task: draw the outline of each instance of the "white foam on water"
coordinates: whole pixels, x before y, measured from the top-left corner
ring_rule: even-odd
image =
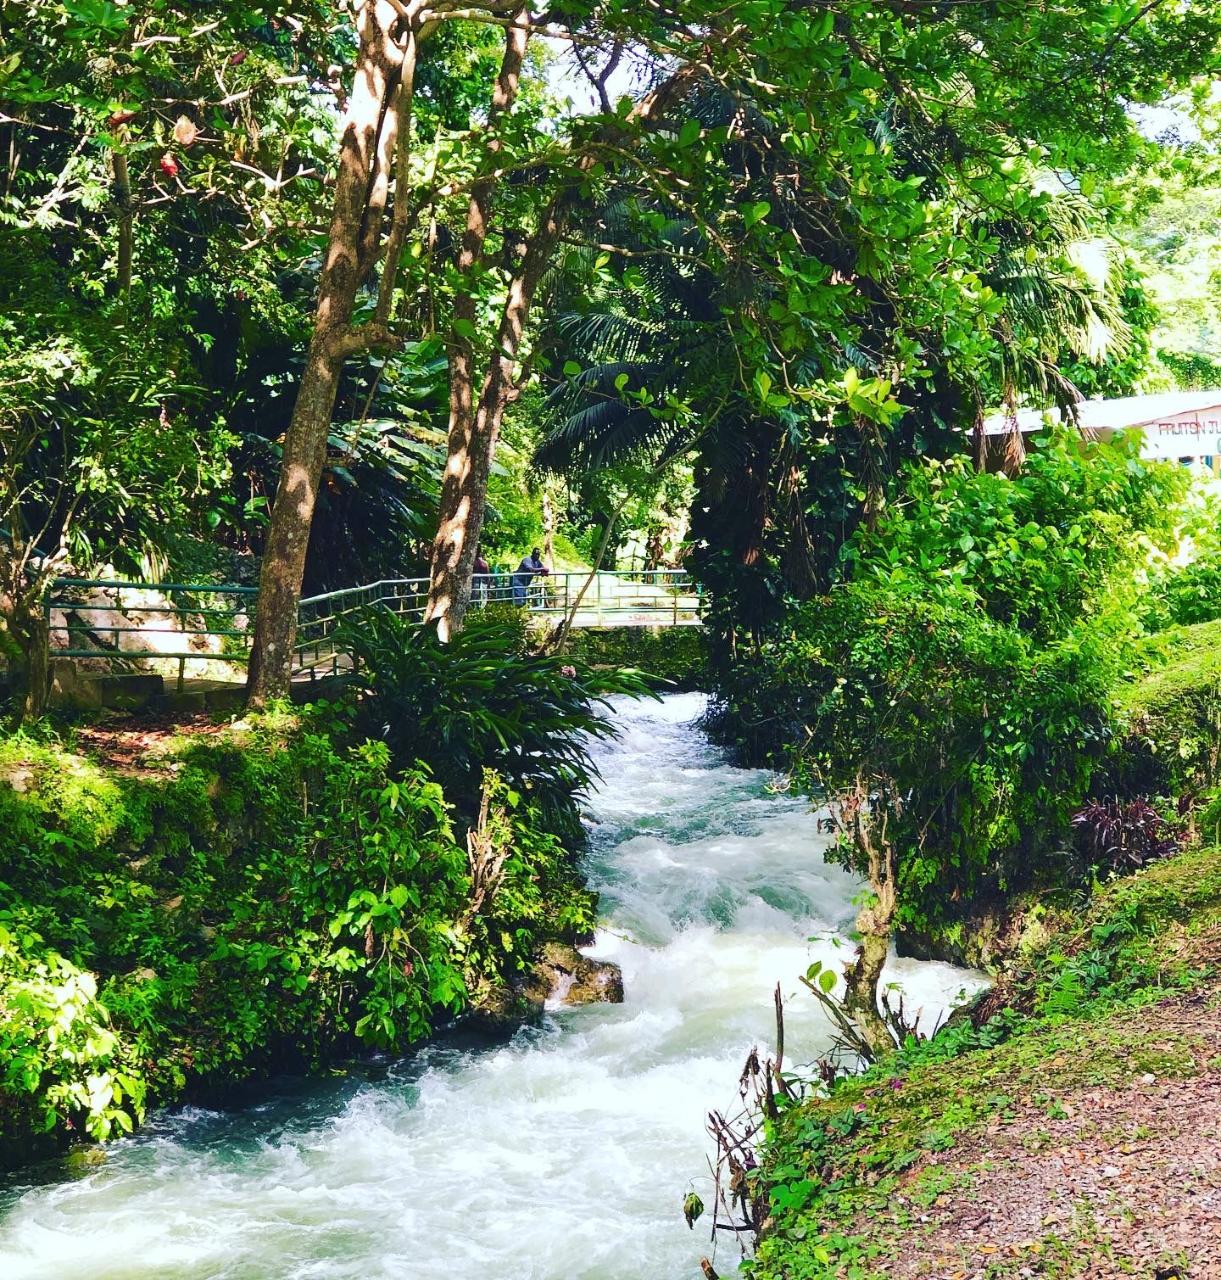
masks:
[[[828,1029],[796,978],[815,957],[832,964],[850,954],[830,939],[852,920],[855,881],[821,857],[827,841],[805,801],[774,792],[769,774],[731,767],[693,723],[704,707],[700,695],[670,695],[659,703],[618,703],[619,739],[596,749],[604,780],[588,803],[591,881],[601,892],[605,924],[590,952],[623,966],[626,1003],[559,1011],[500,1046],[469,1050],[435,1045],[371,1082],[311,1088],[228,1114],[189,1108],[157,1118],[141,1136],[112,1146],[105,1164],[80,1181],[11,1192],[0,1225],[0,1280],[686,1280],[696,1277],[708,1236],[686,1229],[680,1203],[689,1187],[708,1193],[706,1112],[735,1102],[737,1076],[751,1045],[768,1046],[773,1035],[772,988],[779,981],[785,994],[788,1063],[810,1061],[828,1046]],[[892,967],[913,1006],[934,1013],[981,977],[947,966],[898,961]],[[721,1274],[734,1265],[721,1243]]]

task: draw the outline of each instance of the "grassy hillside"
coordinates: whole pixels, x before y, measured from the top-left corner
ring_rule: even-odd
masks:
[[[759,1280],[869,1280],[873,1277],[1158,1276],[1164,1278],[1221,1274],[1221,1240],[1202,1226],[1221,1204],[1217,1090],[1221,1080],[1221,849],[1210,847],[1164,861],[1099,893],[1084,922],[1059,931],[1033,963],[1008,975],[964,1018],[931,1043],[913,1047],[865,1075],[843,1081],[827,1096],[790,1106],[775,1126],[759,1183],[772,1204],[766,1235],[750,1273]]]

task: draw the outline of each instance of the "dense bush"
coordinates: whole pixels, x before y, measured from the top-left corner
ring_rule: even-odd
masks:
[[[1020,888],[1062,874],[1070,819],[1087,797],[1090,779],[1114,730],[1113,701],[1137,626],[1135,578],[1144,547],[1169,540],[1181,481],[1172,469],[1142,464],[1128,448],[1080,445],[1061,435],[1039,441],[1018,478],[976,472],[967,462],[931,463],[912,470],[902,502],[848,544],[847,579],[825,596],[790,609],[784,631],[732,670],[717,707],[718,720],[753,751],[796,766],[809,785],[835,795],[849,789],[866,796],[896,855],[897,923],[918,928],[938,927],[982,892]],[[861,849],[846,841],[839,852],[857,871],[868,872]]]
[[[1168,630],[1145,644],[1142,656],[1151,669],[1122,688],[1120,701],[1127,732],[1124,754],[1116,773],[1127,790],[1177,795],[1198,793],[1221,782],[1221,620]]]
[[[396,767],[387,742],[356,740],[325,706],[299,717],[269,715],[217,734],[190,738],[138,773],[115,773],[63,748],[17,737],[0,744],[0,825],[6,839],[0,890],[0,1144],[10,1148],[29,1131],[83,1129],[98,1137],[132,1127],[147,1100],[166,1100],[189,1084],[214,1083],[284,1064],[308,1064],[362,1047],[399,1049],[426,1033],[437,1016],[459,1011],[473,987],[497,982],[526,964],[541,940],[589,930],[593,905],[560,841],[541,826],[533,806],[495,776],[477,778],[489,798],[476,832],[491,854],[478,895],[442,789],[420,766]]]
[[[1095,871],[1110,872],[1130,871],[1178,852],[1178,834],[1173,825],[1146,799],[1138,797],[1127,801],[1113,797],[1105,800],[1091,800],[1072,817],[1074,833],[1086,867]]]
[[[1147,624],[1156,629],[1172,626],[1187,626],[1221,619],[1221,550],[1210,550],[1184,566],[1168,568],[1154,577],[1150,585]]]
[[[1181,469],[1140,462],[1136,443],[1089,444],[1058,432],[1036,439],[1018,477],[978,471],[965,459],[925,464],[910,470],[903,497],[872,532],[863,531],[849,544],[847,559],[853,578],[918,589],[924,583],[946,583],[995,621],[1007,624],[1038,641],[1063,636],[1088,616],[1134,601],[1133,571],[1152,542],[1171,545],[1186,481]]]
[[[570,633],[565,649],[571,659],[594,666],[635,669],[681,689],[702,689],[707,687],[708,673],[707,637],[703,627],[685,626],[651,627],[625,626],[605,629],[581,628]]]
[[[1101,757],[1108,736],[1110,695],[1119,671],[1106,636],[1093,631],[1042,647],[1014,627],[995,621],[954,591],[905,591],[868,582],[843,585],[799,615],[784,650],[771,656],[764,674],[769,708],[791,708],[802,720],[787,723],[797,772],[813,790],[837,791],[861,776],[869,791],[884,785],[895,800],[887,836],[898,849],[899,924],[924,929],[937,924],[983,886],[1012,890],[1031,883],[1037,850],[1045,857],[1085,796],[1094,762]]]
[[[449,796],[470,800],[479,795],[481,772],[487,767],[505,779],[538,810],[544,829],[574,838],[578,831],[577,798],[593,781],[589,744],[614,732],[605,714],[605,698],[612,693],[644,693],[645,680],[629,672],[593,670],[564,657],[533,652],[523,611],[505,607],[480,611],[447,643],[440,642],[435,631],[388,611],[369,614],[346,640],[359,662],[357,679],[361,692],[356,722],[364,733],[385,738],[397,760],[424,759]]]

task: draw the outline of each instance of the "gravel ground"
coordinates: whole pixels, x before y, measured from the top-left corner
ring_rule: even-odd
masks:
[[[1162,1037],[1187,1038],[1192,1047],[1184,1078],[1160,1079],[1146,1071],[1110,1086],[1057,1091],[1054,1105],[1019,1098],[1002,1118],[927,1163],[939,1167],[951,1189],[927,1209],[908,1204],[917,1230],[905,1238],[904,1253],[881,1272],[896,1279],[997,1280],[1002,1277],[1145,1277],[1149,1280],[1221,1280],[1221,1013],[1211,990],[1126,1014],[1126,1028],[1144,1022],[1153,1049]]]

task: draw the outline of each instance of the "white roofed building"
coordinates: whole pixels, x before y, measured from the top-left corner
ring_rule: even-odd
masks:
[[[1201,391],[1176,391],[1106,400],[1084,400],[1077,406],[1079,427],[1100,440],[1132,428],[1143,431],[1142,457],[1204,466],[1221,475],[1221,389]],[[1017,412],[1018,425],[1024,436],[1041,430],[1046,421],[1059,422],[1062,416],[1057,409],[1022,409]],[[984,430],[989,437],[1004,436],[1010,429],[1009,419],[1003,414],[994,414],[985,419]]]

